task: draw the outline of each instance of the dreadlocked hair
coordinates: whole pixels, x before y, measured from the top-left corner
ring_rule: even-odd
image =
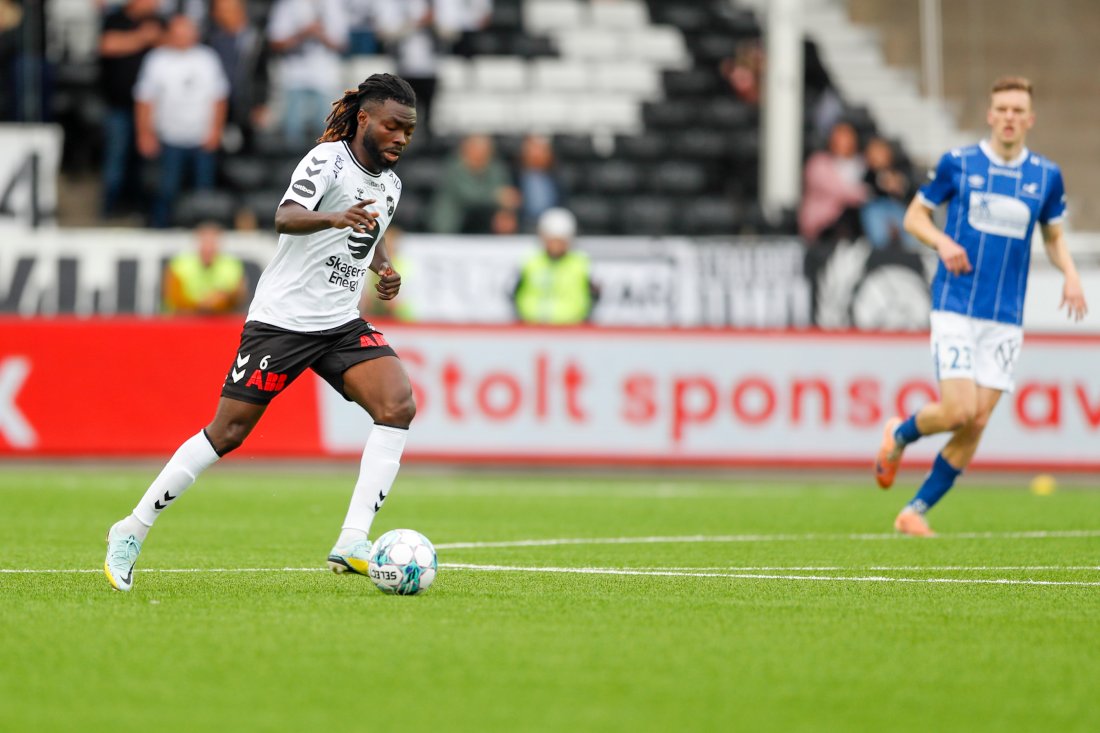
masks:
[[[317,142],[333,142],[352,138],[356,132],[358,123],[357,112],[371,102],[384,102],[391,99],[403,105],[414,107],[416,103],[415,93],[410,85],[400,77],[386,73],[372,75],[358,85],[357,89],[345,91],[344,95],[332,105],[333,109],[326,121],[326,129]]]

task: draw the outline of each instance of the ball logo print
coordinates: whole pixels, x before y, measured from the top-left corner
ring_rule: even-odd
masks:
[[[411,529],[395,529],[383,534],[374,545],[368,565],[369,576],[378,588],[387,594],[406,595],[416,595],[425,591],[433,584],[438,566],[436,553],[433,545],[425,536]]]

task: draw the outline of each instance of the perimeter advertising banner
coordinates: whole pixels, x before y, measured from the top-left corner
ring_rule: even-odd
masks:
[[[686,329],[550,329],[485,326],[415,326],[390,324],[381,326],[409,369],[419,410],[406,460],[559,465],[868,466],[886,416],[908,413],[936,395],[926,335],[837,334]],[[0,456],[165,456],[210,420],[222,381],[236,357],[240,320],[0,319]],[[983,467],[1100,469],[1100,337],[1029,336],[1018,368],[1018,391],[1002,398],[978,455]],[[370,430],[370,418],[309,372],[278,397],[239,456],[356,456]],[[943,438],[923,441],[912,449],[911,462],[928,464]]]

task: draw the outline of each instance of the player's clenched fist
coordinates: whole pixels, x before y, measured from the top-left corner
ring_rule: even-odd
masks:
[[[381,300],[391,300],[398,294],[401,284],[401,276],[392,267],[389,263],[383,263],[378,273],[380,278],[376,285],[376,289]]]
[[[365,207],[375,202],[375,199],[364,199],[343,212],[337,212],[334,217],[333,228],[341,229],[350,227],[357,232],[364,232],[368,230],[372,230],[376,227],[375,219],[379,216],[379,212],[369,211]]]

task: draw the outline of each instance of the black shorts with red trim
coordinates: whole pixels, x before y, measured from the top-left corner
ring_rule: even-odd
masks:
[[[266,405],[309,367],[349,401],[343,387],[343,374],[347,369],[361,362],[396,354],[383,337],[369,322],[358,319],[337,327],[313,332],[296,332],[255,321],[246,322],[242,331],[240,345],[234,362],[230,367],[221,396],[255,404]]]

